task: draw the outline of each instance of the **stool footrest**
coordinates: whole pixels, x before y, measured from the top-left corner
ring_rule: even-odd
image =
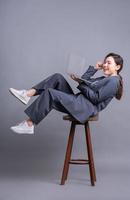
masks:
[[[69,162],[69,164],[75,164],[80,165],[89,164],[89,160],[83,159],[71,159]]]

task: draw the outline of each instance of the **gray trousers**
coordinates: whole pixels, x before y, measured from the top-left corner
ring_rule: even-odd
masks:
[[[25,112],[33,122],[34,124],[38,124],[41,120],[45,118],[48,113],[53,109],[57,110],[64,113],[70,113],[61,105],[59,97],[60,98],[61,97],[57,94],[63,95],[61,94],[64,93],[71,95],[75,95],[74,94],[72,89],[66,80],[61,74],[57,73],[56,73],[51,76],[50,76],[38,84],[31,88],[37,89],[36,90],[36,95],[40,95],[39,96],[25,111]]]

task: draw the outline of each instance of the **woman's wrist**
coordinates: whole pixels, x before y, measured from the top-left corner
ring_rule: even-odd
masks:
[[[98,61],[95,66],[94,68],[98,70],[101,70],[103,67],[103,62],[99,61]]]

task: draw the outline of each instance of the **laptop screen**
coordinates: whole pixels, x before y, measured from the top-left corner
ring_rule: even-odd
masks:
[[[68,74],[70,75],[71,74],[75,75],[77,77],[81,77],[86,70],[86,66],[85,68],[86,63],[86,59],[78,55],[72,53],[70,54],[69,54],[68,58],[67,73]]]

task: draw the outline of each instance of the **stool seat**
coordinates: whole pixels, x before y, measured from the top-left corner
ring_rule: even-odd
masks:
[[[91,136],[90,132],[89,123],[91,121],[98,121],[99,118],[98,113],[97,115],[89,117],[87,121],[83,123],[80,122],[73,117],[69,115],[67,115],[63,116],[63,120],[70,121],[71,123],[70,133],[69,136],[68,141],[65,158],[63,172],[62,171],[61,185],[64,185],[68,175],[69,167],[70,164],[81,165],[85,165],[85,164],[89,165],[90,177],[91,181],[91,185],[93,186],[95,185],[96,177],[95,164],[94,166],[93,152],[92,147]],[[76,125],[83,125],[85,129],[86,142],[87,150],[88,159],[71,159],[72,148],[73,144],[74,137]]]
[[[69,115],[64,115],[63,118],[63,120],[73,121],[77,122],[81,124],[85,124],[85,122],[83,123],[80,122],[73,117]],[[99,117],[98,113],[97,115],[96,115],[89,117],[87,121],[98,121]]]

